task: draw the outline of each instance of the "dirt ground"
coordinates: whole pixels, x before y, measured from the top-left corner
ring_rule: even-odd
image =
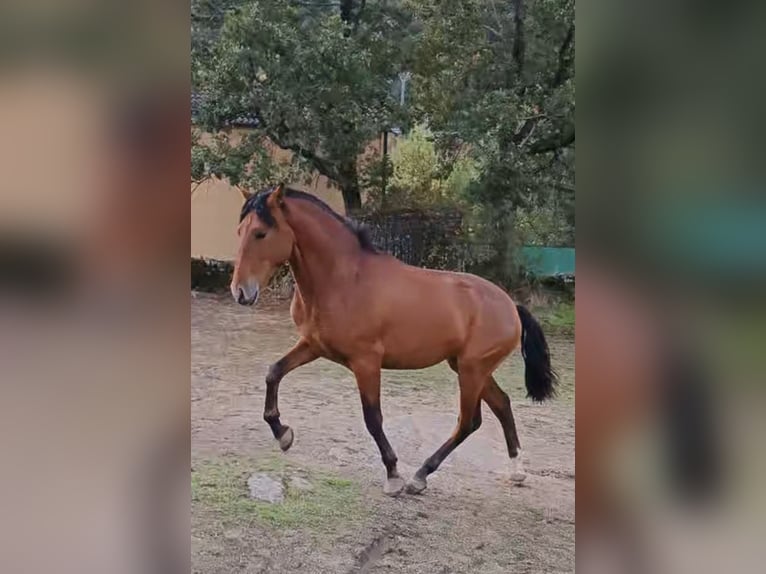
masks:
[[[574,454],[574,340],[570,337],[549,337],[553,361],[562,381],[557,399],[539,406],[524,398],[522,357],[516,351],[496,373],[497,382],[510,394],[529,476],[523,486],[512,485],[507,479],[509,464],[499,422],[484,404],[482,427],[457,449],[429,479],[427,491],[418,496],[386,497],[382,491],[384,471],[376,446],[366,431],[354,379],[344,368],[320,360],[288,374],[280,388],[281,420],[295,430],[295,441],[289,452],[282,454],[262,418],[266,371],[297,339],[286,306],[253,309],[237,306],[227,297],[196,294],[192,301],[192,571],[204,574],[242,572],[479,574],[573,572],[575,551]],[[385,371],[383,377],[384,429],[399,458],[405,480],[450,435],[457,418],[457,382],[446,364],[420,371]],[[247,498],[247,477],[254,471],[266,472],[288,484],[284,504],[258,503]],[[310,486],[307,491],[291,489],[295,476]]]

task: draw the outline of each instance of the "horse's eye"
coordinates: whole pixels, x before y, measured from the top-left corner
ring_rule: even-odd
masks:
[[[258,239],[262,239],[266,236],[266,232],[262,231],[256,231],[255,233],[254,231],[253,237],[258,240]]]

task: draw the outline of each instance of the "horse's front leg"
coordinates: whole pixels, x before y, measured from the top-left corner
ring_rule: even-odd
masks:
[[[264,419],[270,427],[274,436],[278,441],[282,451],[287,451],[293,443],[294,433],[290,427],[281,423],[278,405],[278,394],[279,384],[286,374],[293,370],[318,358],[317,354],[313,351],[305,340],[301,339],[285,356],[271,366],[266,377],[266,384],[267,388],[264,413]]]
[[[369,359],[353,362],[350,366],[356,378],[360,394],[365,424],[380,450],[382,460],[386,468],[387,478],[384,488],[384,494],[395,497],[401,493],[405,485],[397,470],[397,458],[383,431],[383,421],[380,400],[381,365],[379,360]]]

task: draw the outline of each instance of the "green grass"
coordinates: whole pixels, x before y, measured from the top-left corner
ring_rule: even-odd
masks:
[[[232,524],[248,524],[254,522],[276,528],[333,529],[362,515],[359,489],[353,482],[327,473],[301,470],[297,472],[275,458],[252,460],[235,457],[225,457],[220,459],[196,462],[191,476],[192,498],[193,505],[217,513],[224,522]],[[249,499],[246,479],[254,472],[265,472],[285,484],[285,500],[281,503],[270,503]],[[287,479],[293,473],[310,481],[314,488],[309,491],[291,489]]]
[[[534,309],[533,313],[539,320],[546,331],[561,334],[573,334],[575,326],[575,307],[573,302],[562,302],[548,307]]]

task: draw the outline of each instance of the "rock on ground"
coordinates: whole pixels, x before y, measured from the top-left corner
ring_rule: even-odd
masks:
[[[253,473],[248,480],[248,486],[251,498],[271,503],[281,503],[284,499],[284,487],[281,481],[275,479],[264,473]]]

